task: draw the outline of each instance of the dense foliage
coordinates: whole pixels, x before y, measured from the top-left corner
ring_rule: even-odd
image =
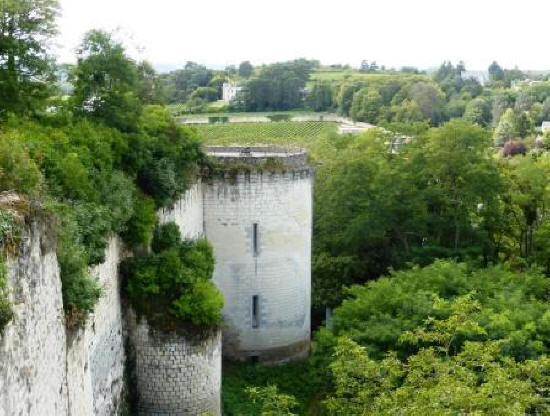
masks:
[[[241,97],[236,104],[247,111],[286,110],[301,107],[304,99],[303,90],[311,72],[319,63],[315,61],[310,61],[303,59],[299,59],[293,61],[273,64],[260,68],[257,75],[249,79],[244,86],[244,90]]]
[[[240,377],[235,379],[235,368],[224,379],[224,390],[233,398],[234,388],[240,382],[243,389],[253,383],[263,388],[254,392],[270,408],[292,403],[292,396],[298,400],[297,414],[325,415],[464,414],[545,414],[549,411],[548,404],[549,363],[548,357],[549,281],[538,269],[517,273],[502,265],[481,269],[450,261],[438,261],[424,268],[415,267],[349,290],[351,297],[335,310],[333,330],[323,329],[316,334],[313,353],[308,362],[300,365],[300,375],[289,377],[284,366],[279,373],[263,367],[243,369]],[[226,407],[230,414],[238,414],[254,404],[229,401]],[[289,382],[303,379],[308,380],[295,387]],[[258,407],[249,408],[259,413]],[[279,385],[279,392],[272,386]]]
[[[431,413],[483,413],[516,414],[548,412],[547,388],[548,378],[548,364],[547,322],[550,312],[548,305],[548,280],[538,271],[515,273],[502,266],[479,270],[470,270],[466,265],[449,262],[437,262],[431,266],[404,271],[351,290],[353,297],[336,310],[334,332],[340,339],[329,333],[323,333],[322,344],[335,352],[329,364],[335,388],[325,403],[330,414],[393,414],[398,410],[402,414]]]
[[[186,324],[191,327],[203,329],[215,327],[220,324],[223,298],[211,280],[214,267],[214,260],[212,248],[206,240],[182,241],[178,226],[174,223],[167,223],[157,227],[154,234],[151,254],[129,258],[122,263],[121,269],[125,282],[125,290],[138,314],[145,315],[149,323],[165,329],[174,329]]]
[[[545,238],[548,221],[547,199],[550,195],[546,186],[550,167],[546,153],[533,158],[520,156],[504,159],[494,155],[488,133],[480,127],[461,120],[454,120],[440,127],[432,129],[401,145],[397,153],[389,153],[393,135],[382,131],[371,131],[353,140],[335,138],[323,144],[329,147],[318,153],[323,159],[323,166],[317,171],[315,191],[314,254],[314,304],[336,306],[342,299],[341,286],[378,277],[390,267],[397,269],[410,263],[425,265],[439,258],[459,258],[481,265],[506,261],[518,266],[535,262],[546,267],[548,263],[545,256],[548,251]]]
[[[66,100],[51,94],[55,91],[49,77],[52,63],[48,55],[49,40],[55,32],[56,0],[8,1],[2,3],[0,62],[0,96],[8,101],[2,106],[2,123],[0,127],[0,192],[9,191],[25,195],[41,210],[57,239],[56,249],[61,272],[63,300],[69,325],[81,323],[93,309],[102,292],[97,280],[89,275],[89,266],[102,262],[108,238],[114,234],[122,235],[130,245],[147,247],[156,221],[154,209],[171,204],[187,187],[203,157],[194,131],[177,125],[162,106],[143,106],[152,100],[151,93],[155,86],[151,68],[145,63],[137,64],[129,58],[121,44],[105,32],[91,31],[85,35],[77,53],[78,64],[69,70],[74,87],[74,94]]]

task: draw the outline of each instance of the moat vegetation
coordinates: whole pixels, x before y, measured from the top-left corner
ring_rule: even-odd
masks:
[[[0,191],[23,195],[55,232],[64,303],[69,325],[82,324],[102,293],[88,267],[100,263],[110,235],[120,235],[135,255],[122,266],[126,291],[137,311],[163,327],[176,327],[175,322],[209,328],[220,324],[222,297],[210,280],[214,262],[212,250],[206,241],[183,241],[175,224],[156,225],[155,210],[172,205],[206,161],[200,147],[203,136],[209,144],[266,142],[307,147],[316,165],[314,225],[313,312],[319,325],[326,307],[335,309],[331,326],[316,325],[311,356],[306,362],[273,367],[226,364],[223,385],[224,413],[230,415],[547,414],[550,410],[550,316],[549,295],[550,239],[549,138],[536,128],[550,117],[550,83],[545,75],[527,81],[532,75],[491,64],[486,85],[464,75],[464,64],[445,63],[431,75],[409,67],[391,71],[366,62],[358,69],[321,67],[318,62],[302,59],[254,68],[250,63],[215,71],[191,62],[180,70],[158,76],[147,62],[135,63],[111,34],[93,30],[84,37],[74,66],[56,66],[48,54],[58,8],[55,0],[10,1],[2,2],[0,58]],[[288,110],[330,111],[383,127],[355,136],[337,134],[332,123],[291,123],[283,117],[274,124],[212,125],[196,128],[178,126],[164,104],[173,103],[183,108],[178,113],[206,111],[220,96],[225,81],[243,82],[246,91],[225,110],[269,111]],[[0,239],[4,257],[12,254],[20,226],[8,208],[0,206]],[[0,329],[12,318],[3,260],[0,264]],[[68,74],[72,92],[61,92],[55,74]]]

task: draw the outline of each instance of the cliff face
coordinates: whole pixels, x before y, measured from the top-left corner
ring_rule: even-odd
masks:
[[[75,332],[68,332],[65,327],[59,270],[55,251],[48,249],[42,240],[45,235],[36,222],[27,230],[20,246],[18,257],[7,261],[8,281],[11,290],[10,297],[15,313],[14,319],[8,324],[0,341],[0,415],[111,415],[120,412],[123,383],[124,356],[118,273],[117,269],[121,254],[120,243],[115,237],[110,240],[104,263],[92,269],[92,273],[100,280],[103,290],[103,295],[85,327]]]
[[[11,289],[10,298],[15,315],[11,322],[7,325],[0,340],[0,415],[21,416],[39,414],[63,415],[67,413],[66,338],[59,269],[55,252],[47,250],[41,240],[43,234],[38,225],[34,224],[27,232],[21,243],[18,257],[7,261],[8,284]]]
[[[125,360],[122,327],[122,319],[118,270],[118,265],[122,258],[122,246],[118,238],[114,237],[110,239],[105,255],[105,262],[93,268],[91,272],[99,281],[102,288],[102,294],[92,316],[88,320],[84,328],[67,334],[67,376],[69,411],[69,415],[109,415],[118,414],[121,410],[123,390],[123,379]]]

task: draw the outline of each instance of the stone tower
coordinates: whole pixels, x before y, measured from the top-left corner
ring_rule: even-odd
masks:
[[[213,244],[216,260],[213,280],[225,296],[224,313],[227,325],[223,338],[224,355],[230,358],[242,360],[248,359],[272,363],[307,357],[310,339],[311,269],[312,197],[313,170],[307,163],[306,153],[301,149],[289,149],[274,147],[209,147],[205,152],[219,162],[219,168],[209,178],[203,179],[203,216],[205,237]]]

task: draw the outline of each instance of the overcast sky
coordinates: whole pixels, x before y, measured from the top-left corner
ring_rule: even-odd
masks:
[[[437,66],[444,60],[464,60],[468,69],[485,69],[495,59],[504,67],[518,66],[523,69],[550,69],[549,35],[550,0],[464,0],[458,1],[438,0],[153,0],[61,0],[62,12],[60,19],[59,56],[63,62],[72,62],[75,48],[84,32],[92,28],[118,29],[136,59],[146,58],[159,68],[179,66],[189,60],[218,67],[249,60],[254,64],[266,63],[303,57],[319,59],[324,64],[347,63],[357,67],[363,58],[390,67],[411,65],[423,68]]]

